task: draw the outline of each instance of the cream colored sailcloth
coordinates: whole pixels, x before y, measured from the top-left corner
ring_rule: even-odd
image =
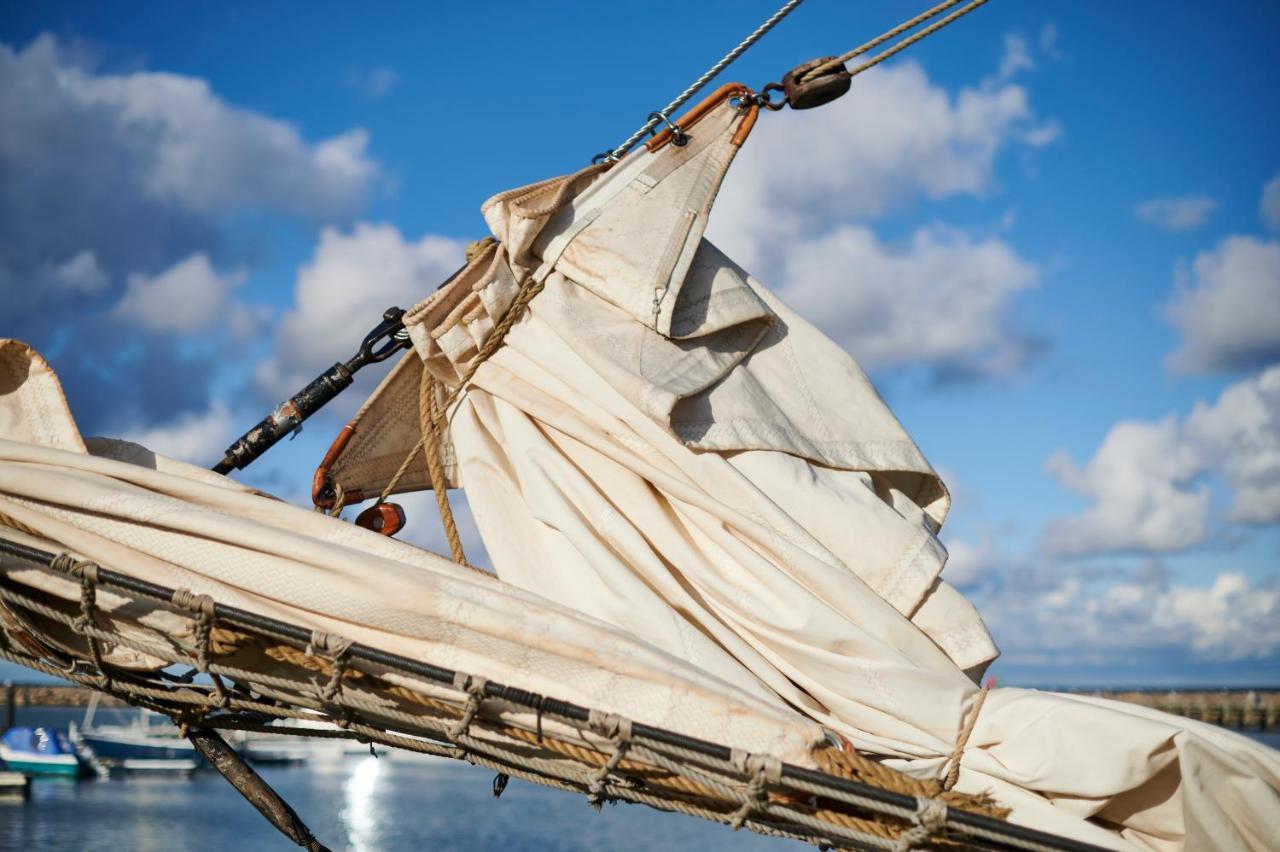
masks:
[[[935,536],[949,509],[946,489],[853,360],[702,237],[720,182],[757,116],[741,87],[725,87],[681,120],[689,139],[677,146],[668,131],[622,161],[498,195],[483,210],[495,238],[458,276],[405,316],[414,348],[343,432],[317,476],[317,495],[337,493],[349,502],[430,483],[420,452],[424,396],[467,382],[448,409],[444,456],[449,483],[464,488],[501,581],[390,539],[266,498],[221,477],[111,441],[81,442],[47,366],[19,343],[0,346],[0,513],[60,546],[152,581],[214,595],[221,601],[697,736],[811,765],[808,749],[825,728],[918,777],[942,777],[963,728],[971,727],[959,764],[958,791],[991,791],[1017,822],[1113,848],[1267,848],[1280,807],[1280,761],[1275,753],[1230,733],[1116,702],[1014,689],[980,692],[975,682],[997,652],[975,609],[941,577],[946,555]],[[509,324],[500,348],[476,365],[486,340]],[[536,292],[513,324],[507,309]]]
[[[677,147],[666,134],[607,170],[597,168],[498,195],[483,210],[497,243],[405,318],[416,347],[350,425],[324,474],[361,496],[379,493],[420,436],[418,396],[425,372],[445,387],[457,386],[522,287],[542,287],[449,412],[446,453],[452,482],[463,487],[499,577],[617,626],[744,690],[766,689],[855,745],[921,777],[940,777],[979,695],[975,681],[997,652],[975,608],[940,577],[946,554],[935,537],[949,506],[945,487],[852,359],[701,236],[721,179],[755,118],[727,86],[682,121],[690,140]],[[1095,843],[1150,848],[1266,848],[1280,810],[1278,753],[1221,730],[1115,702],[1017,689],[996,689],[984,698],[961,758],[957,790],[992,790],[1018,821]],[[418,461],[392,490],[423,487],[429,479]]]

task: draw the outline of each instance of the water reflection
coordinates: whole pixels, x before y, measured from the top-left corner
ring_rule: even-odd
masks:
[[[372,756],[361,758],[351,769],[351,774],[344,785],[344,806],[340,816],[347,835],[349,848],[355,852],[367,852],[376,848],[377,833],[376,794],[384,761]]]

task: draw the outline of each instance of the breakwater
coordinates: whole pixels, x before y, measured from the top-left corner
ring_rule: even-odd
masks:
[[[1133,703],[1191,719],[1231,728],[1246,729],[1273,730],[1280,727],[1280,690],[1241,690],[1090,690],[1086,694]]]
[[[86,707],[93,691],[77,686],[52,683],[0,683],[0,706],[27,707]],[[126,703],[105,694],[100,696],[100,707],[124,707]]]

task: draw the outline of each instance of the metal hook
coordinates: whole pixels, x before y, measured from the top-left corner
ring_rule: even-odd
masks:
[[[672,131],[672,144],[678,147],[683,147],[689,141],[689,137],[682,128],[663,113],[655,111],[650,113],[648,117],[651,120],[656,119],[667,126]]]

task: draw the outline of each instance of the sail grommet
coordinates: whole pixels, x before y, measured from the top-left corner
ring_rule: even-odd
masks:
[[[836,57],[822,57],[801,64],[790,70],[783,78],[781,86],[792,109],[799,110],[808,109],[824,105],[844,95],[850,90],[852,76],[842,64],[826,70],[809,80],[804,80],[804,75],[814,69],[832,62]]]
[[[671,140],[671,144],[677,147],[682,147],[688,143],[689,137],[682,127],[669,118],[665,113],[655,111],[649,114],[648,118],[651,120],[656,120],[664,124],[672,133]]]

